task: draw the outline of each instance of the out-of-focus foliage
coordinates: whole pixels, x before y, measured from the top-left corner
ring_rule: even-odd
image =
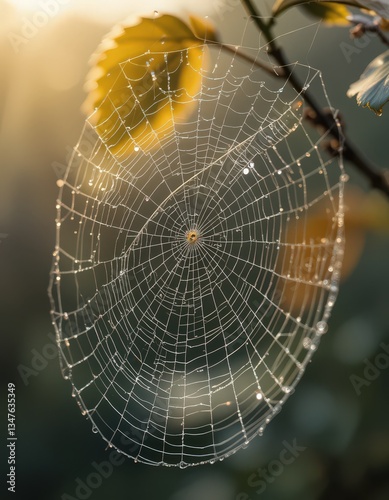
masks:
[[[319,267],[331,265],[332,251],[324,255],[317,244],[328,230],[328,220],[326,216],[324,203],[319,204],[306,223],[299,220],[290,223],[286,238],[286,244],[280,251],[279,263],[290,260],[293,256],[296,278],[302,282],[298,286],[289,280],[283,287],[283,301],[285,306],[291,308],[297,312],[303,309],[307,294],[307,288],[313,292]],[[342,282],[350,276],[358,264],[363,252],[368,232],[389,233],[389,215],[386,202],[382,196],[373,192],[367,194],[355,187],[347,187],[344,194],[346,243],[342,267],[341,278]],[[299,244],[304,241],[308,243],[303,252],[299,250]],[[282,276],[282,265],[278,270]]]
[[[350,24],[347,18],[350,14],[350,11],[343,5],[338,4],[334,3],[309,3],[307,4],[303,4],[302,7],[307,13],[317,18],[322,19],[325,24],[332,25],[346,26]]]
[[[6,35],[2,39],[3,63],[11,59],[19,65],[17,73],[4,63],[0,79],[9,82],[8,90],[1,93],[3,107],[0,232],[10,234],[0,242],[2,343],[2,383],[15,381],[17,386],[17,419],[19,438],[17,452],[17,498],[37,498],[44,500],[75,498],[82,492],[93,500],[140,498],[167,500],[233,500],[240,499],[276,500],[368,498],[374,500],[389,498],[388,369],[380,370],[375,380],[366,380],[359,396],[349,379],[353,373],[363,378],[367,360],[373,363],[377,354],[382,355],[380,343],[388,344],[388,239],[383,230],[388,211],[386,200],[370,193],[352,214],[356,222],[363,215],[381,231],[371,230],[361,259],[353,274],[343,283],[331,321],[331,327],[290,404],[269,427],[267,436],[255,438],[247,449],[211,467],[180,469],[153,468],[151,482],[150,467],[126,461],[103,477],[96,474],[95,466],[108,464],[111,453],[90,430],[90,421],[81,421],[77,404],[69,405],[69,394],[60,374],[58,358],[43,356],[56,341],[49,318],[46,288],[54,240],[53,210],[58,194],[54,164],[60,162],[64,167],[83,123],[78,112],[83,95],[80,82],[68,90],[50,86],[59,77],[52,63],[65,51],[67,64],[60,58],[63,68],[84,68],[88,57],[112,20],[106,16],[103,25],[94,21],[95,4],[88,1],[89,17],[67,17],[65,9],[27,42],[20,55],[14,54]],[[335,107],[344,107],[339,82],[349,70],[339,46],[339,37],[325,35],[325,44],[315,43],[309,64],[322,69],[332,60],[324,81]],[[365,112],[363,120],[358,120],[358,107],[348,106],[345,119],[361,148],[373,150],[376,163],[386,165],[385,138],[387,114],[375,121],[373,113]],[[256,470],[264,470],[279,457],[284,438],[307,448],[294,463],[286,466],[281,475],[272,477],[261,496],[256,493]],[[246,24],[238,2],[226,0],[220,16],[214,18],[228,39],[242,30]],[[8,1],[0,0],[0,29],[2,34],[20,31],[26,18],[31,19],[31,14],[21,13],[10,28],[5,14],[11,5]],[[113,0],[104,3],[106,12],[111,12],[119,2],[130,14],[147,8],[144,2]],[[304,30],[298,44],[293,47],[286,38],[283,42],[292,58],[302,59],[307,51],[307,36]],[[351,61],[366,68],[373,43]],[[30,370],[27,387],[16,368],[22,366]],[[346,213],[346,249],[354,244],[349,226]],[[85,492],[79,484],[90,479],[93,488]],[[69,5],[86,4],[86,0],[70,0]],[[293,21],[296,13],[289,11],[287,21]],[[214,1],[208,7],[221,6],[221,0]],[[164,10],[168,9],[173,2],[164,0]],[[201,2],[188,5],[193,12]],[[264,3],[258,0],[256,4],[261,8]],[[40,478],[45,469],[45,481]]]
[[[375,12],[382,17],[388,19],[389,17],[389,0],[342,0],[338,0],[335,4],[344,4],[363,9],[371,10]],[[273,15],[277,16],[284,11],[289,8],[298,5],[311,5],[320,4],[329,5],[329,3],[324,0],[277,0],[273,7]]]
[[[94,66],[89,75],[87,87],[89,93],[83,109],[90,116],[90,120],[113,154],[125,156],[131,153],[135,145],[147,150],[154,142],[155,134],[162,135],[172,126],[173,122],[184,118],[192,109],[192,97],[200,87],[204,53],[203,48],[203,40],[216,41],[217,37],[215,30],[210,24],[201,19],[191,16],[192,28],[177,17],[170,15],[164,15],[154,18],[142,18],[136,24],[122,28],[111,33],[102,43],[98,52],[95,56]],[[174,109],[173,114],[170,99],[174,99]],[[181,63],[184,56],[187,60],[187,64]]]
[[[351,85],[347,93],[349,97],[356,95],[356,97],[358,104],[368,108],[375,112],[377,115],[381,115],[383,107],[389,99],[389,50],[388,50],[376,58],[368,65],[358,81]]]
[[[389,0],[339,0],[334,3],[329,3],[322,0],[276,0],[272,10],[275,17],[291,7],[298,5],[311,14],[322,19],[328,25],[343,25],[351,22],[358,25],[356,34],[352,32],[352,36],[361,36],[367,31],[388,30],[389,20]],[[382,113],[382,108],[389,99],[389,51],[386,51],[371,62],[367,67],[358,81],[351,85],[347,93],[349,97],[356,95],[358,104],[373,110],[379,117]],[[372,13],[371,17],[349,15],[348,11],[344,4],[353,6]],[[372,17],[375,13],[379,16]]]

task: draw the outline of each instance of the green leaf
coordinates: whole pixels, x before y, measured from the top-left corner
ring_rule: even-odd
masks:
[[[356,95],[357,103],[370,109],[380,116],[382,113],[382,108],[389,99],[389,50],[377,57],[368,65],[358,81],[352,84],[347,92],[347,96],[350,97]]]
[[[170,15],[163,15],[157,18],[142,18],[134,25],[123,27],[110,34],[102,43],[95,57],[95,65],[88,76],[87,89],[89,93],[82,109],[89,115],[89,120],[112,153],[121,156],[127,156],[136,148],[140,147],[146,150],[158,144],[158,139],[166,134],[177,120],[184,119],[192,111],[193,97],[199,90],[201,83],[201,70],[205,56],[203,48],[204,36],[207,41],[217,41],[216,32],[210,23],[194,17],[190,18],[193,29],[177,17]]]
[[[389,0],[338,0],[335,4],[343,4],[352,6],[364,9],[372,10],[384,18],[389,19]],[[277,16],[287,9],[294,6],[298,5],[307,4],[329,4],[323,0],[277,0],[273,7],[273,15]]]

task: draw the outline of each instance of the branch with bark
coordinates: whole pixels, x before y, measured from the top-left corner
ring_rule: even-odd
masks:
[[[272,32],[272,27],[274,23],[274,17],[268,23],[263,20],[258,10],[250,0],[241,0],[245,9],[255,24],[266,40],[268,48],[268,55],[272,57],[281,68],[276,74],[271,67],[265,64],[252,61],[273,76],[287,80],[297,92],[302,94],[306,102],[311,109],[308,116],[313,124],[324,129],[330,133],[334,140],[332,143],[332,149],[334,154],[342,147],[344,159],[352,163],[357,170],[368,180],[372,188],[378,189],[389,198],[389,176],[388,171],[382,172],[376,167],[363,155],[343,132],[341,133],[338,125],[332,115],[318,105],[310,91],[304,87],[290,68],[290,64],[286,56],[284,51],[276,42]],[[238,56],[243,54],[237,52]],[[247,58],[246,54],[242,57]]]

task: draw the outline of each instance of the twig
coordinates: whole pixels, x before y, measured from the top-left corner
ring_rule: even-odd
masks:
[[[272,76],[276,76],[274,69],[271,65],[267,64],[264,62],[257,59],[254,59],[250,56],[246,54],[241,52],[237,49],[225,44],[218,42],[213,42],[211,43],[220,47],[225,51],[231,53],[248,62],[265,71]]]
[[[377,26],[376,30],[374,31],[376,32],[378,36],[385,45],[389,46],[389,40],[384,34],[381,29]]]
[[[380,16],[376,16],[373,18],[370,16],[351,15],[347,16],[347,20],[353,24],[354,24],[354,27],[350,29],[350,34],[352,38],[361,38],[367,32],[371,32],[376,34],[380,39],[384,45],[389,46],[389,39],[385,35],[381,29],[380,24],[382,22],[382,18]]]
[[[259,13],[256,8],[252,5],[251,0],[241,0],[244,7],[260,31],[264,36],[268,44],[268,54],[274,58],[283,70],[280,74],[272,72],[273,76],[283,78],[287,80],[297,92],[303,94],[305,100],[309,106],[313,109],[316,116],[316,122],[325,128],[335,139],[343,144],[343,152],[344,158],[351,162],[364,176],[368,178],[372,187],[378,189],[389,198],[389,180],[385,172],[381,172],[371,165],[368,161],[343,134],[341,135],[335,121],[331,115],[325,113],[315,101],[312,95],[303,87],[298,79],[291,70],[289,63],[282,49],[276,43],[271,30],[272,22],[266,23],[261,18]],[[254,64],[257,62],[252,60]],[[248,56],[245,56],[246,61]],[[236,52],[240,55],[242,53]]]

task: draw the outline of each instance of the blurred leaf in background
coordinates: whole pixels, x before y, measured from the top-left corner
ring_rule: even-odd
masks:
[[[368,65],[358,81],[354,82],[350,87],[347,93],[348,96],[351,97],[356,95],[357,103],[374,111],[377,115],[381,116],[383,106],[388,102],[389,98],[389,50],[388,50],[377,57]]]
[[[389,0],[339,0],[336,2],[328,2],[325,0],[277,0],[273,7],[273,15],[276,16],[293,6],[300,5],[310,6],[317,9],[321,5],[324,13],[328,12],[329,17],[331,10],[339,14],[343,11],[336,8],[340,6],[335,4],[348,5],[367,10],[372,10],[385,19],[389,18]],[[317,12],[321,12],[318,9]]]
[[[325,233],[329,233],[328,220],[324,203],[318,203],[317,207],[307,221],[299,219],[290,223],[287,233],[286,240],[287,244],[280,249],[279,272],[282,277],[282,262],[292,259],[294,263],[293,268],[295,272],[295,277],[303,282],[297,285],[293,281],[283,280],[283,298],[284,306],[297,312],[302,310],[307,299],[307,287],[311,290],[310,297],[317,278],[318,268],[331,265],[332,252],[330,248],[324,255],[317,244]],[[389,213],[386,200],[379,194],[375,192],[366,193],[356,186],[348,186],[345,190],[344,200],[345,212],[345,221],[344,219],[346,241],[341,274],[341,280],[345,281],[352,273],[356,267],[363,253],[368,232],[389,235]],[[303,252],[300,248],[302,242],[308,243]]]
[[[309,14],[324,21],[327,25],[337,25],[344,26],[349,24],[347,17],[350,13],[346,6],[337,3],[327,2],[323,3],[315,2],[307,2],[295,0],[277,0],[273,7],[273,14],[277,16],[290,7],[300,4],[303,9]]]
[[[91,500],[140,498],[168,500],[188,500],[188,489],[198,499],[213,500],[216,489],[225,500],[274,499],[303,500],[353,499],[386,500],[389,496],[388,368],[357,397],[348,377],[353,373],[363,377],[366,357],[374,361],[380,342],[388,339],[388,240],[388,203],[376,193],[362,194],[349,222],[346,214],[346,254],[344,267],[355,267],[342,285],[331,323],[331,335],[326,337],[289,405],[274,421],[266,436],[254,440],[247,449],[211,467],[180,469],[152,468],[127,461],[91,491]],[[12,26],[6,21],[10,3],[0,0],[0,17],[3,61],[17,62],[18,72],[10,71],[6,64],[0,80],[7,79],[10,95],[1,94],[7,105],[3,115],[0,213],[2,224],[0,231],[10,235],[0,244],[2,336],[2,380],[6,384],[19,363],[31,368],[37,352],[44,353],[51,327],[46,289],[55,235],[55,205],[58,194],[53,162],[64,162],[68,147],[71,151],[84,122],[78,109],[84,97],[81,86],[84,73],[72,88],[51,87],[44,75],[57,82],[60,76],[52,62],[60,60],[63,69],[86,68],[89,55],[113,23],[131,13],[141,14],[153,4],[166,11],[182,14],[183,1],[104,1],[74,0],[33,37],[16,57],[6,36],[10,31],[19,32],[23,22],[39,12],[39,0],[31,13],[12,11]],[[38,498],[42,500],[58,500],[66,494],[74,498],[80,481],[96,475],[94,464],[106,463],[109,455],[98,437],[90,431],[90,422],[81,420],[77,405],[69,404],[68,388],[61,377],[57,358],[53,359],[24,386],[22,379],[16,376],[18,391],[18,498]],[[376,163],[385,165],[387,158],[385,137],[389,117],[385,112],[380,120],[354,106],[344,96],[345,79],[338,79],[345,70],[345,58],[338,44],[348,33],[320,30],[309,51],[309,63],[322,70],[328,93],[335,107],[342,110],[351,133],[362,149],[371,152]],[[266,468],[280,451],[280,442],[290,435],[309,449],[268,486],[260,497],[248,482],[251,475],[260,467]],[[219,10],[219,28],[227,39],[239,43],[247,23],[238,1],[226,0]],[[307,31],[303,30],[293,43],[288,37],[283,42],[292,59],[307,61]],[[280,18],[279,32],[283,34],[307,24],[297,9]],[[376,42],[371,42],[355,59],[361,67],[355,78],[375,55]],[[200,1],[190,4],[192,12],[208,14],[217,2]],[[256,34],[245,39],[246,46],[257,46]],[[350,168],[351,181],[366,185]],[[65,67],[59,54],[66,50],[70,52]],[[356,267],[347,255],[348,246],[358,263]],[[368,232],[357,224],[369,225]],[[351,235],[355,223],[356,241]],[[327,427],[322,423],[329,414]],[[346,205],[351,206],[346,193]],[[363,216],[369,220],[357,222]]]
[[[307,4],[303,4],[302,7],[306,12],[316,18],[323,20],[324,24],[331,25],[346,26],[350,24],[347,18],[350,14],[350,11],[343,5],[338,4],[334,3],[315,3],[314,2]]]

